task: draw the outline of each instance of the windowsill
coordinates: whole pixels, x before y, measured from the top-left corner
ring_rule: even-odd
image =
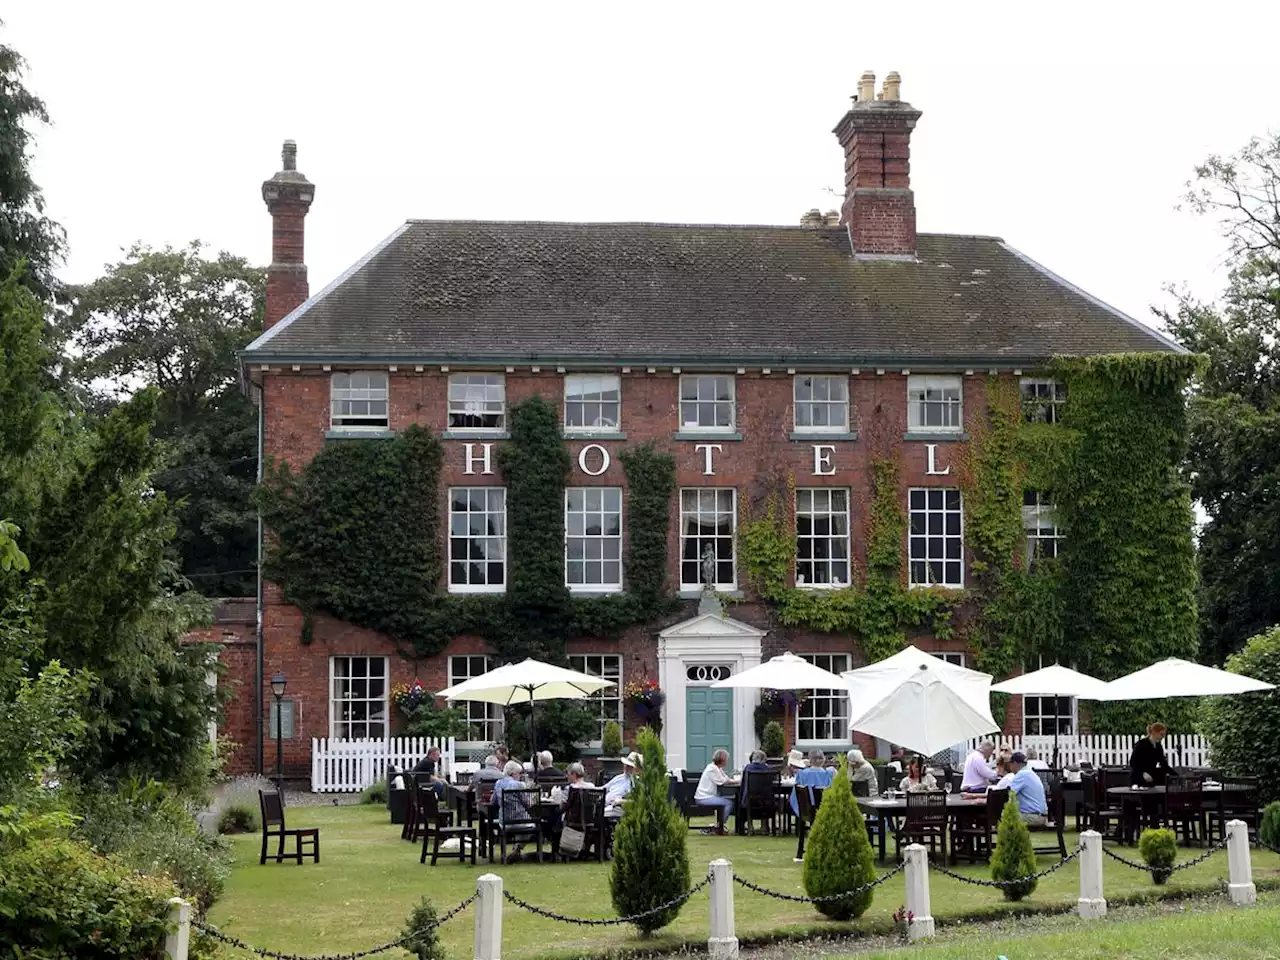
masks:
[[[909,584],[907,589],[914,590],[923,590],[932,589],[958,593],[962,592],[966,589],[964,585],[928,584]]]
[[[451,595],[500,595],[505,594],[505,586],[499,588],[483,587],[464,587],[450,585],[447,592]]]
[[[944,442],[952,442],[965,441],[969,440],[969,433],[962,431],[935,431],[915,430],[904,433],[904,440],[909,441]]]
[[[721,597],[726,597],[732,599],[743,599],[745,595],[742,589],[732,588],[730,589],[717,589],[714,596]],[[703,596],[703,592],[701,588],[681,588],[678,593],[679,599],[699,599]]]
[[[334,428],[325,432],[325,439],[330,440],[383,439],[396,437],[396,432],[387,428]]]
[[[441,434],[441,438],[447,440],[508,440],[511,434],[506,430],[461,429],[456,430],[448,430]]]
[[[806,584],[794,584],[795,589],[802,591],[819,593],[836,591],[849,589],[851,584]]]
[[[725,432],[709,431],[693,431],[685,429],[677,431],[672,438],[678,441],[704,442],[709,441],[740,441],[744,439],[741,433],[730,431]]]
[[[805,752],[810,749],[819,749],[825,752],[846,751],[853,747],[853,742],[845,740],[838,741],[806,740],[796,739],[793,743],[794,748],[799,749]]]
[[[571,597],[582,597],[586,598],[619,595],[624,592],[622,585],[596,588],[566,585]]]
[[[615,430],[592,430],[586,429],[564,428],[562,433],[563,439],[572,440],[604,441],[627,440],[626,432]]]
[[[795,430],[788,435],[791,441],[836,441],[843,442],[856,441],[860,438],[858,431],[839,431],[827,432],[811,430]]]

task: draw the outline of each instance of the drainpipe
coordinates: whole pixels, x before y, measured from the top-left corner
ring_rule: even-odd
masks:
[[[262,572],[263,550],[263,526],[260,507],[257,512],[257,570],[256,639],[255,718],[257,746],[256,769],[260,775],[264,770],[264,744],[265,726],[263,714],[264,680],[264,584]],[[264,459],[265,389],[258,388],[258,445],[257,480],[260,485],[264,474]]]

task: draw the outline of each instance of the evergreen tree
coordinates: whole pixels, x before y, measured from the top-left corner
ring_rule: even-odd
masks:
[[[996,844],[991,861],[992,878],[997,881],[1010,881],[1035,874],[1037,864],[1029,829],[1020,816],[1016,797],[1011,795],[1005,805],[998,826]],[[1018,901],[1030,895],[1039,883],[1036,879],[1003,887],[1004,898],[1011,901]]]
[[[650,910],[687,893],[691,885],[687,845],[687,827],[682,816],[669,798],[664,749],[658,736],[646,728],[638,734],[637,743],[644,756],[644,769],[637,776],[624,813],[615,830],[613,863],[610,879],[610,888],[613,905],[621,916],[630,916]],[[635,921],[637,927],[645,936],[673,922],[680,912],[679,905]]]
[[[806,895],[813,897],[832,896],[864,886],[875,879],[874,856],[867,833],[865,821],[853,795],[845,764],[842,760],[831,786],[825,791],[806,845],[802,876]],[[868,889],[842,898],[815,904],[821,913],[836,920],[849,920],[861,916],[872,904],[874,889]]]

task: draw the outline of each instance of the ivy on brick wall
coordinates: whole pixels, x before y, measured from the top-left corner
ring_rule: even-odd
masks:
[[[885,658],[906,646],[908,629],[927,627],[941,639],[951,636],[951,610],[957,599],[955,594],[938,589],[907,589],[902,560],[906,521],[899,484],[899,471],[896,459],[873,459],[871,470],[872,492],[868,511],[866,567],[849,587],[829,590],[800,589],[789,584],[796,554],[794,477],[787,477],[785,490],[772,488],[753,511],[742,518],[739,527],[740,554],[748,583],[757,594],[776,606],[779,619],[785,624],[856,636],[869,663]]]
[[[558,410],[538,395],[511,408],[511,439],[500,447],[497,460],[507,491],[507,592],[493,595],[450,595],[443,589],[447,531],[440,530],[442,446],[430,432],[415,425],[391,438],[347,440],[328,444],[298,473],[285,464],[270,467],[258,492],[264,523],[270,532],[263,571],[308,618],[319,612],[389,635],[406,654],[423,657],[439,654],[456,635],[483,637],[502,659],[563,659],[565,640],[578,636],[610,636],[668,612],[676,602],[665,594],[669,502],[674,488],[674,459],[645,445],[621,454],[628,481],[627,594],[591,598],[572,597],[564,582],[564,490],[571,463],[561,437]]]

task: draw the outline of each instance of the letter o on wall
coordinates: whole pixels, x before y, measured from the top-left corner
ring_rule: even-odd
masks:
[[[582,472],[591,477],[599,476],[607,471],[610,465],[610,456],[607,450],[601,444],[588,444],[582,448],[578,456],[578,465]],[[599,451],[600,462],[598,469],[591,469],[588,465],[588,452],[594,450]]]

